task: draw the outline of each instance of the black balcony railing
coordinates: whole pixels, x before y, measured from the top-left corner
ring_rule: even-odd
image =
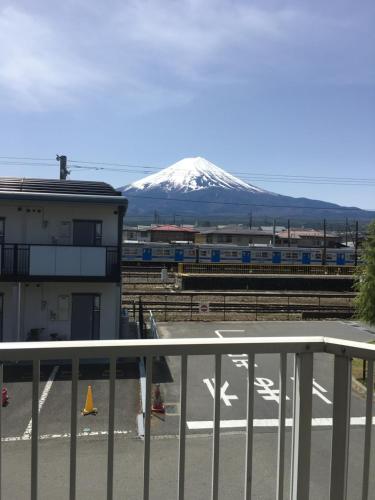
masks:
[[[107,247],[106,254],[106,275],[109,277],[119,277],[120,279],[121,274],[120,270],[119,253],[117,247]]]
[[[20,244],[1,244],[1,277],[6,278],[23,278],[37,276],[52,278],[52,276],[60,276],[59,273],[54,273],[48,272],[47,267],[45,272],[37,273],[33,272],[33,266],[30,264],[33,257],[31,251],[32,247],[56,247],[65,248],[68,246],[54,245],[42,245]],[[105,247],[105,276],[102,275],[102,259],[98,259],[98,277],[110,279],[120,278],[120,266],[118,248],[113,246]],[[79,276],[86,276],[95,277],[90,272],[90,276],[84,272],[76,274]],[[73,276],[70,272],[68,276]],[[40,269],[40,265],[37,267]]]
[[[30,246],[22,244],[3,244],[2,247],[2,260],[1,258],[2,265],[1,274],[7,276],[29,276],[29,264]]]

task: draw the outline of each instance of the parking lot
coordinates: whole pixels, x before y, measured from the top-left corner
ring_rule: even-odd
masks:
[[[49,364],[41,366],[39,444],[40,499],[68,498],[71,372],[70,365]],[[84,408],[88,384],[93,386],[94,405],[98,408],[98,416],[78,416],[77,494],[82,498],[105,499],[108,415],[108,366],[104,361],[93,364],[81,364],[78,392],[78,409]],[[201,499],[204,491],[209,498],[212,450],[211,441],[213,412],[214,364],[212,356],[191,356],[188,361],[188,384],[186,466],[188,499]],[[5,382],[11,403],[2,411],[3,498],[28,498],[30,479],[31,387],[31,366],[16,365],[5,368]],[[222,360],[221,401],[221,498],[241,498],[243,487],[245,440],[247,357],[225,355]],[[138,439],[136,420],[140,409],[140,387],[136,360],[119,360],[117,368],[115,426],[115,498],[123,498],[125,490],[128,498],[140,498],[142,489],[143,442]],[[276,473],[279,356],[260,355],[255,357],[254,414],[254,498],[267,500],[274,497],[275,482],[269,480]],[[179,358],[169,357],[155,364],[155,382],[159,382],[167,410],[166,415],[152,415],[151,471],[152,499],[175,498],[175,490],[179,417]],[[164,338],[324,335],[362,341],[374,340],[374,334],[354,323],[342,322],[273,322],[179,323],[159,323],[159,334]],[[333,364],[329,355],[319,354],[314,356],[313,420],[312,461],[311,468],[312,500],[326,498],[329,487],[329,470],[331,433]],[[349,499],[359,496],[363,450],[364,398],[353,390],[351,411],[352,421],[350,451]],[[289,355],[287,396],[292,396],[293,359]],[[286,468],[290,460],[290,432],[286,433]],[[287,403],[287,420],[292,417],[291,398]],[[287,470],[286,489],[289,475]]]
[[[175,324],[164,323],[158,327],[163,338],[206,337],[229,337],[294,336],[323,335],[361,341],[373,340],[375,335],[351,323],[339,322],[297,322],[202,323],[191,326],[187,323]],[[187,423],[189,431],[206,431],[213,428],[214,361],[212,356],[190,356],[188,366],[188,388]],[[247,382],[247,355],[228,355],[222,358],[221,401],[221,430],[245,429],[246,424]],[[255,359],[254,374],[254,426],[260,430],[278,427],[279,385],[279,355],[257,355]],[[333,374],[333,357],[325,354],[315,354],[314,360],[313,405],[313,426],[326,427],[331,426],[332,410]],[[168,363],[173,381],[162,385],[168,407],[178,408],[179,388],[179,359],[169,356]],[[364,398],[353,391],[351,408],[352,424],[364,425]],[[293,356],[288,354],[286,418],[292,419],[293,362]],[[173,417],[159,424],[159,431],[169,433],[173,422]],[[287,425],[291,425],[291,420],[287,420]]]
[[[39,432],[42,439],[55,439],[67,437],[70,432],[71,384],[71,364],[56,364],[41,364],[41,374],[39,408]],[[19,363],[4,367],[4,384],[8,390],[10,404],[2,410],[2,439],[6,441],[29,440],[31,435],[31,416],[32,366],[24,363]],[[80,365],[78,388],[78,409],[84,409],[88,386],[92,386],[94,405],[98,410],[97,416],[83,416],[79,414],[77,432],[81,435],[92,435],[105,434],[108,426],[108,365],[104,362]],[[139,398],[138,367],[135,360],[119,360],[117,367],[116,400],[116,429],[118,433],[128,434],[136,432],[136,421],[135,414],[139,409]]]

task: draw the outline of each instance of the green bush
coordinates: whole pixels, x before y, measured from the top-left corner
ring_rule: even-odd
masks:
[[[363,248],[362,253],[361,263],[358,267],[355,277],[355,288],[358,293],[355,300],[356,314],[357,318],[371,325],[375,325],[375,220],[368,226],[368,236]]]

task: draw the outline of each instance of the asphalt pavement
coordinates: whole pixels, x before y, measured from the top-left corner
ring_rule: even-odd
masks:
[[[40,393],[39,499],[69,499],[70,366],[43,365]],[[188,360],[188,394],[186,460],[186,500],[205,500],[210,497],[214,373],[212,356],[193,356]],[[108,402],[108,367],[104,364],[80,367],[79,396],[78,407],[83,409],[88,384],[93,386],[94,403],[98,408],[98,416],[78,416],[77,498],[101,500],[106,496]],[[5,380],[10,396],[10,405],[2,411],[2,498],[22,500],[30,496],[30,468],[31,368],[27,367],[5,370]],[[247,367],[245,356],[227,356],[222,361],[221,441],[219,499],[232,500],[243,498],[245,444],[246,390]],[[142,499],[143,441],[138,438],[136,424],[140,398],[137,364],[129,360],[119,364],[116,385],[115,491],[114,499]],[[268,500],[275,498],[277,443],[278,388],[278,355],[258,355],[255,360],[255,416],[253,467],[253,499]],[[155,381],[160,382],[167,409],[166,416],[152,416],[151,469],[151,499],[176,498],[179,412],[179,359],[170,356],[155,366]],[[375,333],[353,322],[300,322],[275,322],[169,323],[159,324],[159,332],[164,338],[250,336],[323,335],[367,342],[375,339]],[[330,462],[333,365],[329,355],[315,354],[314,361],[313,417],[322,423],[313,427],[311,470],[311,500],[328,499]],[[362,471],[364,428],[358,421],[350,430],[349,500],[360,498]],[[352,418],[364,417],[364,397],[352,392]],[[285,491],[289,489],[290,431],[287,427]],[[289,355],[287,396],[292,397],[293,359]],[[375,491],[375,475],[371,474],[371,492]],[[291,418],[291,399],[287,403],[287,417]],[[375,453],[372,445],[372,460]]]

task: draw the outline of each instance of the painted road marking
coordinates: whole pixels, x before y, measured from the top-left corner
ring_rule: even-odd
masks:
[[[72,437],[70,433],[64,433],[60,434],[45,434],[39,436],[39,440],[59,439],[68,438]],[[86,437],[107,436],[109,431],[91,431],[87,432],[76,433],[78,438]],[[23,436],[9,437],[5,437],[1,439],[1,442],[15,442],[20,441],[31,440],[31,435],[25,438]],[[126,435],[131,433],[133,431],[121,430],[115,430],[114,433],[116,435]]]
[[[237,395],[232,395],[226,394],[226,390],[228,389],[229,385],[229,384],[226,380],[223,385],[221,387],[220,396],[226,406],[232,406],[231,400],[237,400],[239,399]],[[206,384],[207,387],[209,391],[213,398],[215,397],[215,380],[213,377],[210,381],[210,379],[206,378],[207,379],[203,379],[203,383]]]
[[[53,369],[50,375],[48,380],[45,385],[44,389],[41,395],[39,400],[38,413],[40,413],[42,408],[44,405],[50,391],[58,370],[59,366],[56,365]],[[22,437],[23,441],[24,440],[30,439],[32,430],[32,418],[31,418],[28,424]]]
[[[328,391],[323,387],[314,380],[316,379],[313,379],[313,392],[312,390],[313,395],[315,395],[319,397],[325,402],[330,405],[332,405],[332,402],[326,397],[321,393],[327,393]]]
[[[253,426],[259,428],[279,428],[279,419],[253,419]],[[240,419],[238,420],[220,420],[220,428],[224,429],[227,428],[247,428],[247,419]],[[187,421],[187,427],[191,430],[202,430],[213,429],[213,421]],[[333,418],[312,418],[312,427],[328,427],[332,426]],[[365,417],[351,417],[350,424],[354,426],[361,426],[365,425],[366,419]],[[292,427],[293,423],[293,418],[285,418],[285,425],[288,427]],[[375,425],[375,416],[372,419],[372,424]]]
[[[244,367],[248,370],[248,355],[246,354],[228,354],[228,357],[232,358],[232,362],[233,362],[235,366],[239,368]],[[240,332],[244,334],[245,330],[215,330],[215,334],[220,338],[226,338],[220,333],[223,332]],[[257,368],[258,366],[255,362],[253,367]],[[242,358],[247,358],[245,359],[240,359]]]
[[[268,400],[275,401],[279,404],[280,399],[279,395],[280,389],[270,388],[275,384],[272,380],[267,378],[257,377],[254,381],[255,386],[261,387],[261,389],[257,389],[257,393],[261,395],[264,400]],[[288,396],[286,396],[286,400],[290,400]]]
[[[324,401],[326,404],[331,405],[332,405],[332,402],[326,397],[325,397],[323,393],[327,393],[328,392],[324,387],[317,383],[315,379],[313,379],[312,390],[312,394],[315,395]],[[294,376],[290,377],[291,380],[294,381]]]

